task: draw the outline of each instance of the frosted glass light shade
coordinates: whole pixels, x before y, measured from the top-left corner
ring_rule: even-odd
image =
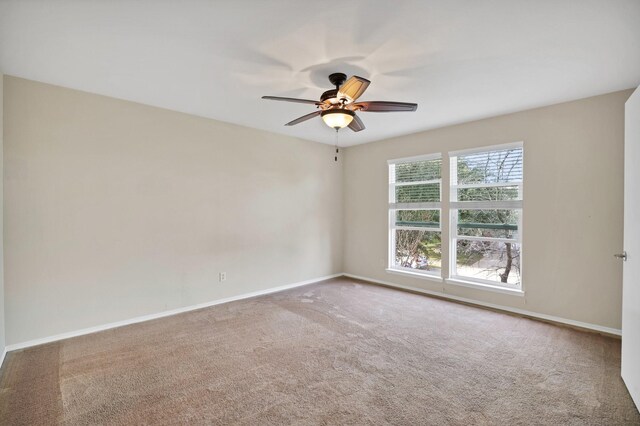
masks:
[[[327,110],[322,112],[321,116],[324,122],[330,127],[336,129],[340,129],[345,127],[349,125],[353,119],[354,115],[353,111],[341,109],[335,109],[331,110]]]

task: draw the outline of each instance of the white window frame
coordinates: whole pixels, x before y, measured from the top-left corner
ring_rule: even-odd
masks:
[[[457,156],[517,148],[524,148],[524,144],[520,142],[506,144],[489,146],[449,152],[450,201],[449,206],[449,253],[448,260],[449,266],[448,283],[471,287],[491,289],[508,293],[515,293],[524,294],[523,272],[523,246],[522,242],[523,204],[524,196],[523,192],[524,168],[523,163],[523,180],[514,182],[503,183],[473,184],[457,185]],[[518,243],[520,252],[519,266],[520,272],[520,280],[519,284],[504,283],[473,277],[457,275],[457,239],[486,241],[509,242]],[[458,210],[466,210],[468,209],[499,209],[518,210],[518,227],[517,238],[510,239],[502,238],[468,237],[458,238]],[[482,187],[506,187],[509,186],[518,186],[520,200],[498,201],[471,201],[461,202],[457,201],[457,189],[461,188]]]
[[[396,230],[400,229],[439,232],[442,242],[442,197],[443,193],[442,188],[442,162],[445,160],[440,152],[435,154],[431,154],[388,160],[389,191],[388,224],[388,249],[387,272],[406,274],[421,278],[434,279],[442,282],[443,267],[439,272],[420,270],[398,266],[395,263],[395,249],[396,243],[395,238]],[[441,160],[440,178],[424,181],[401,183],[395,183],[395,168],[392,172],[392,166],[399,164],[417,162],[418,161]],[[434,184],[439,183],[439,202],[405,203],[395,203],[395,195],[396,186],[428,184]],[[396,226],[395,213],[399,210],[438,210],[439,214],[439,224],[438,228],[422,227]]]

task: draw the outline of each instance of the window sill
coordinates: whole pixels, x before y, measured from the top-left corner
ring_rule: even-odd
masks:
[[[386,271],[388,273],[406,276],[434,281],[442,283],[443,282],[443,278],[439,276],[425,273],[415,272],[404,270],[399,269],[387,268]]]
[[[448,284],[472,288],[489,291],[516,296],[522,297],[526,294],[523,290],[504,287],[481,283],[470,281],[465,280],[457,278],[449,278],[444,281]]]

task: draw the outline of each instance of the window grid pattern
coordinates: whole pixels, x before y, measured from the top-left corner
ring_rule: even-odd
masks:
[[[450,153],[450,252],[449,261],[451,278],[516,289],[521,289],[521,241],[523,189],[523,151],[522,144],[482,151]]]
[[[389,161],[389,268],[420,273],[441,277],[441,190],[442,184],[441,173],[442,157],[439,155]]]

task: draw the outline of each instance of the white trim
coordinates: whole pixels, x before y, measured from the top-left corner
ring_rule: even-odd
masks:
[[[439,178],[440,179],[435,179],[419,181],[399,182],[393,182],[389,183],[389,185],[398,186],[411,186],[424,185],[428,185],[441,184],[441,179]],[[518,186],[516,185],[509,185],[512,186]]]
[[[174,315],[230,302],[278,292],[314,283],[343,276],[342,273],[335,274],[311,279],[291,284],[256,291],[226,298],[220,299],[152,314],[136,317],[129,319],[101,325],[68,332],[9,345],[5,349],[5,353],[11,351],[30,347],[84,335],[106,330]]]
[[[387,160],[388,165],[396,164],[400,164],[412,162],[423,161],[442,159],[443,157],[442,153],[433,153],[435,154],[430,154],[407,157]]]
[[[523,297],[526,294],[521,289],[504,286],[488,284],[461,279],[457,277],[446,278],[445,281],[447,284],[456,285],[465,287],[478,289],[495,292],[517,296]]]
[[[8,352],[74,337],[128,325],[165,317],[230,302],[286,290],[338,277],[342,276],[384,285],[392,287],[440,297],[448,299],[515,313],[541,319],[574,326],[617,336],[621,336],[621,330],[589,323],[524,310],[480,301],[473,299],[465,298],[440,292],[423,289],[346,273],[339,273],[331,275],[249,293],[190,306],[134,318],[56,335],[32,340],[6,346],[0,359],[0,368]],[[402,275],[417,275],[421,278],[442,282],[442,278],[420,274],[388,269],[387,272]]]
[[[440,297],[490,308],[519,314],[534,318],[537,318],[558,323],[565,324],[586,329],[609,334],[617,336],[621,336],[621,329],[617,329],[598,325],[554,316],[501,305],[489,303],[439,292],[394,283],[370,278],[347,273],[343,273],[345,277],[361,280],[397,288]]]
[[[502,238],[494,237],[486,237],[468,236],[456,234],[456,240],[481,241],[495,242],[510,243],[514,243],[519,244],[519,240],[517,239]]]
[[[9,350],[5,347],[0,357],[0,369],[1,369],[5,358],[8,351]]]
[[[503,200],[499,201],[450,201],[450,209],[469,210],[475,210],[482,209],[480,210],[515,209],[522,209],[522,200]]]
[[[451,189],[464,189],[485,188],[508,187],[516,186],[517,187],[522,186],[523,182],[522,180],[518,180],[520,181],[500,182],[486,183],[464,184],[459,184],[451,185]]]
[[[439,210],[441,207],[441,202],[439,201],[437,202],[427,202],[405,203],[399,203],[389,202],[389,209],[394,210]]]
[[[478,284],[488,286],[494,286],[502,288],[503,287],[512,288],[516,288],[520,290],[524,291],[518,283],[518,285],[512,284],[508,284],[504,286],[499,284],[495,281],[481,278],[476,278],[476,277],[453,274],[446,278],[451,279],[470,284]]]
[[[391,230],[407,230],[422,231],[441,232],[441,228],[440,227],[436,227],[422,226],[421,227],[415,226],[409,226],[399,225],[397,226],[392,226]]]
[[[449,157],[458,156],[468,154],[480,153],[488,151],[499,151],[520,148],[522,148],[524,144],[523,141],[519,141],[510,143],[478,147],[453,151],[448,152]]]
[[[420,272],[405,270],[397,267],[395,268],[387,268],[386,271],[388,273],[409,276],[421,279],[425,279],[434,281],[442,283],[443,279],[441,275],[433,274],[426,272]]]

